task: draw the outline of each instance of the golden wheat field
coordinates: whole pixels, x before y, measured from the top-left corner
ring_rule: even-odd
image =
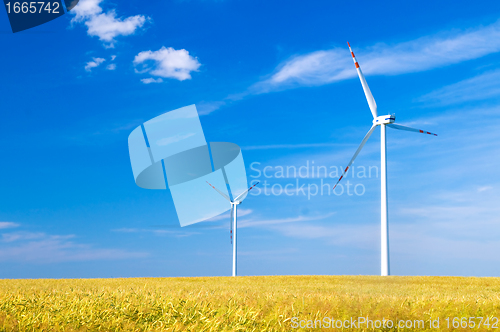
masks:
[[[0,331],[321,331],[325,330],[376,331],[455,330],[453,323],[462,331],[499,331],[499,324],[495,325],[495,319],[500,316],[500,278],[335,276],[267,276],[261,277],[149,278],[113,279],[0,280]]]

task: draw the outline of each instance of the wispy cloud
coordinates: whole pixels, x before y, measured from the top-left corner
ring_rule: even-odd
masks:
[[[217,110],[221,107],[227,104],[226,103],[225,101],[219,101],[207,102],[203,101],[201,102],[196,104],[199,116],[207,115]]]
[[[464,258],[466,263],[471,263],[478,259],[499,262],[497,253],[500,247],[500,242],[497,235],[500,230],[498,219],[499,209],[495,204],[498,200],[498,192],[492,186],[485,186],[486,190],[471,191],[468,188],[460,191],[440,191],[432,195],[428,202],[422,202],[419,206],[412,202],[396,202],[391,210],[390,227],[390,239],[391,255],[411,262],[416,260],[437,262]],[[315,222],[307,223],[286,223],[268,227],[285,236],[302,239],[321,240],[329,245],[350,248],[363,248],[373,250],[379,250],[378,244],[380,240],[380,224],[371,218],[373,223],[359,223],[353,224],[333,222],[328,224]],[[420,273],[424,273],[425,267],[419,266]],[[477,273],[469,270],[469,274]]]
[[[490,54],[500,52],[500,21],[490,25],[463,30],[446,31],[404,42],[391,44],[379,43],[364,47],[352,45],[365,75],[395,75],[425,71],[479,58]],[[265,78],[253,84],[243,92],[230,94],[221,101],[205,102],[209,106],[204,114],[209,114],[223,106],[245,98],[251,95],[266,93],[305,86],[318,86],[355,78],[357,75],[347,45],[329,49],[294,55],[277,66],[274,71]],[[445,94],[449,93],[462,98],[478,99],[494,95],[497,88],[494,82],[488,84],[485,80],[483,85],[488,86],[488,92],[482,92],[478,89],[471,97],[460,96],[458,92],[442,91],[425,96],[425,101],[445,99]]]
[[[193,136],[197,134],[193,133],[186,133],[188,134],[181,135],[181,134],[169,137],[164,138],[156,141],[156,144],[159,146],[163,146],[178,142]]]
[[[154,78],[143,78],[145,79],[141,79],[141,82],[145,84],[158,83],[162,83],[163,81],[163,79],[161,78],[156,79]]]
[[[263,219],[249,220],[245,220],[240,223],[238,227],[240,228],[251,227],[262,226],[266,226],[291,223],[307,221],[313,221],[325,219],[331,217],[336,213],[331,213],[314,216],[302,216],[302,215],[295,217],[284,218],[272,219]]]
[[[284,227],[277,227],[274,229],[286,236],[303,239],[322,239],[331,245],[355,247],[360,248],[372,248],[374,243],[378,242],[380,237],[380,231],[377,224],[362,224],[352,225],[335,223],[330,226],[318,225],[309,225],[299,224],[287,225]]]
[[[479,192],[481,192],[493,189],[493,187],[491,186],[484,186],[480,187],[476,190]]]
[[[191,56],[188,51],[184,49],[176,50],[170,47],[169,48],[163,47],[159,50],[155,51],[143,51],[136,55],[133,62],[135,66],[142,65],[144,67],[140,70],[136,70],[137,73],[143,73],[147,72],[152,75],[157,76],[176,79],[181,81],[191,79],[191,72],[198,71],[198,69],[201,65],[196,57]],[[152,61],[154,66],[150,67],[147,64]]]
[[[144,15],[139,15],[123,18],[117,18],[114,9],[104,13],[100,5],[103,0],[80,0],[78,4],[70,11],[75,15],[71,23],[80,22],[84,22],[88,29],[87,33],[90,36],[97,36],[102,42],[103,40],[105,46],[110,48],[114,47],[115,39],[118,36],[126,36],[134,34],[137,30],[143,26],[147,19]]]
[[[212,218],[208,219],[207,222],[225,220],[229,220],[230,214],[230,210],[227,212]],[[254,211],[250,209],[239,208],[237,212],[238,212],[238,218],[249,215]]]
[[[277,256],[289,256],[297,253],[300,251],[296,248],[281,248],[283,249],[269,250],[245,251],[240,251],[238,252],[238,256],[254,256],[259,258],[260,259],[265,258],[269,259],[271,257],[275,258]]]
[[[95,58],[94,56],[93,61],[91,61],[87,62],[85,66],[85,70],[89,72],[93,69],[91,68],[95,68],[101,65],[105,60],[104,58]]]
[[[241,148],[244,150],[259,150],[280,149],[300,149],[304,148],[327,147],[345,146],[345,144],[331,143],[311,143],[307,144],[281,144],[265,145],[261,145],[245,146]]]
[[[158,229],[151,232],[155,234],[160,236],[163,235],[170,235],[179,238],[187,237],[200,234],[199,232],[185,231],[178,231],[170,230]]]
[[[38,239],[42,238],[46,236],[45,233],[39,233],[41,232],[36,233],[32,232],[14,232],[12,233],[7,233],[1,234],[2,236],[1,238],[2,242],[12,242],[22,240],[31,240]]]
[[[496,203],[500,193],[491,186],[479,187],[477,191],[472,191],[468,188],[460,190],[440,191],[432,196],[429,203],[418,206],[411,206],[393,209],[391,235],[394,240],[393,248],[397,251],[413,255],[418,252],[423,257],[445,259],[465,259],[465,263],[471,263],[478,259],[499,262],[497,253],[500,248],[500,242],[498,236],[500,229],[498,218],[500,211]],[[489,188],[484,190],[479,190],[482,188]]]
[[[132,252],[120,249],[96,248],[90,245],[78,243],[73,239],[77,238],[73,234],[67,235],[52,235],[41,232],[12,232],[2,234],[2,238],[0,242],[0,261],[12,261],[21,262],[26,261],[40,263],[50,263],[57,262],[78,261],[120,259],[139,258],[149,255],[144,252]]]
[[[116,68],[116,64],[112,63],[114,64],[110,64],[105,68],[108,70],[115,70]]]
[[[111,230],[114,232],[127,233],[137,233],[141,231],[141,229],[133,228],[120,228],[119,229],[115,229]]]
[[[17,223],[11,222],[0,222],[0,229],[2,229],[15,228],[21,226]]]
[[[391,45],[380,43],[364,48],[352,45],[363,70],[368,75],[393,75],[423,71],[446,66],[477,58],[500,51],[500,23],[497,22],[488,26],[462,31],[445,32],[409,41]],[[294,56],[278,66],[273,74],[268,78],[255,84],[249,89],[249,93],[263,93],[292,87],[322,85],[355,77],[356,73],[347,46],[326,50],[320,50],[306,54]]]
[[[480,75],[449,85],[425,95],[419,98],[418,101],[431,105],[441,106],[472,101],[486,100],[492,98],[499,98],[500,94],[500,70],[496,70],[480,74]]]
[[[112,230],[113,232],[124,233],[147,233],[162,236],[168,235],[180,238],[199,234],[201,233],[190,231],[173,230],[163,229],[153,229],[133,228],[119,228],[121,229],[116,229]],[[180,227],[179,225],[175,225],[174,227]],[[160,227],[162,226],[157,226]]]

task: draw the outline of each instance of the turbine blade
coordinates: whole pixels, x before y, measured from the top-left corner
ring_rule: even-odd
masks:
[[[416,129],[404,126],[397,124],[393,123],[391,124],[387,124],[387,126],[391,127],[391,128],[408,131],[420,133],[432,135],[437,136],[437,134],[418,129]]]
[[[248,192],[258,184],[260,182],[258,182],[252,186],[242,193],[235,198],[234,201],[236,202],[240,197]]]
[[[351,166],[355,159],[357,157],[361,150],[364,146],[376,127],[376,125],[373,125],[365,136],[355,153],[354,155],[347,166],[342,175],[337,182],[333,188],[333,191],[335,188],[347,172],[350,166]]]
[[[207,184],[208,184],[220,194],[230,202],[231,202],[230,198],[224,193],[216,188],[207,181],[206,180]]]
[[[374,98],[370,90],[365,78],[357,61],[349,43],[348,41],[348,44],[349,48],[359,77],[366,97],[369,107],[374,118],[378,117],[377,116],[377,106]]]

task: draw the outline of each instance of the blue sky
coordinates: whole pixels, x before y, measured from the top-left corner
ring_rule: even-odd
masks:
[[[314,194],[316,185],[336,183],[337,176],[313,177],[312,165],[334,170],[346,165],[371,124],[371,115],[346,44],[349,40],[377,102],[379,114],[396,113],[397,122],[440,134],[435,137],[388,129],[388,177],[391,273],[397,275],[449,275],[500,276],[500,221],[500,105],[500,3],[496,1],[386,2],[337,3],[330,1],[251,1],[241,0],[137,1],[81,0],[74,12],[38,27],[12,35],[6,13],[0,14],[2,76],[1,137],[0,278],[49,278],[231,275],[231,251],[227,213],[202,224],[180,228],[169,190],[144,190],[135,185],[128,154],[127,137],[136,126],[162,113],[196,103],[207,141],[229,141],[241,145],[249,181],[260,180],[263,184],[239,206],[239,275],[312,274],[353,274],[376,275],[380,273],[380,180],[376,172],[363,178],[362,170],[380,166],[380,136],[378,128],[353,165],[356,171],[347,176],[352,188],[340,195]],[[280,167],[302,168],[307,177],[280,177]],[[288,184],[288,194],[273,195]]]

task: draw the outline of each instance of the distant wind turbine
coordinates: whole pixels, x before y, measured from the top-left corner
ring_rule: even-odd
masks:
[[[376,103],[349,43],[348,44],[349,48],[368,103],[370,109],[373,116],[372,126],[364,138],[333,189],[337,186],[340,181],[344,176],[377,126],[381,127],[381,276],[388,276],[390,272],[389,265],[389,244],[388,223],[387,178],[386,133],[386,126],[396,129],[432,135],[436,136],[438,135],[429,132],[400,125],[395,123],[395,115],[377,115],[377,107]]]
[[[258,182],[249,188],[232,200],[224,193],[212,185],[207,181],[208,184],[220,194],[230,202],[231,206],[230,222],[231,234],[231,238],[233,246],[233,260],[232,275],[233,277],[237,275],[237,205],[241,204],[242,201],[238,200],[247,193],[259,183]],[[232,232],[234,228],[234,233]],[[234,220],[233,218],[234,215]],[[234,239],[233,237],[234,234]]]

